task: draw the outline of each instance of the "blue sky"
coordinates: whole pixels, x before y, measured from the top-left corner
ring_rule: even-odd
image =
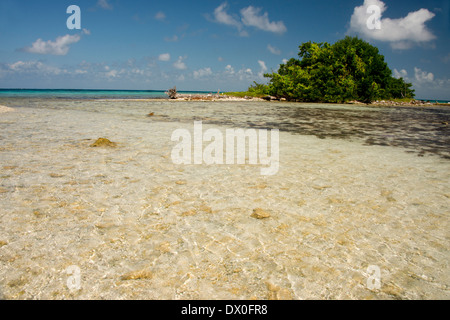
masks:
[[[414,84],[418,98],[450,99],[450,24],[449,20],[450,0],[414,1],[364,0],[338,1],[328,0],[306,1],[293,0],[223,1],[206,0],[192,1],[168,0],[164,1],[112,0],[44,0],[40,1],[18,0],[0,0],[0,88],[68,88],[91,89],[145,89],[164,90],[176,85],[179,90],[233,91],[244,90],[254,81],[265,82],[262,73],[277,69],[282,60],[297,56],[299,44],[308,41],[333,43],[347,35],[357,35],[378,47],[396,76],[401,76]],[[81,13],[81,29],[68,29],[66,21],[72,15],[65,12],[70,5],[78,5]],[[366,13],[370,5],[378,6],[380,18],[380,29],[369,28],[367,22],[376,12]]]

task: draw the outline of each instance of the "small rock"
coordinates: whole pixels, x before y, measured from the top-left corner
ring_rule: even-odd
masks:
[[[186,211],[182,213],[182,216],[193,216],[197,214],[198,212],[196,210],[192,209],[187,211]]]
[[[266,282],[266,284],[268,291],[268,300],[292,300],[293,298],[292,294],[289,289],[279,287],[268,282]]]
[[[154,116],[154,113],[152,112],[150,113],[146,116],[150,117]]]
[[[111,141],[105,138],[98,138],[100,139],[96,139],[98,140],[89,146],[92,147],[116,147],[117,145],[117,143]]]
[[[213,212],[211,207],[210,207],[206,205],[201,205],[199,208],[199,210],[204,212],[207,213],[211,213]]]
[[[51,173],[48,175],[53,178],[57,178],[64,177],[64,175],[63,174]]]
[[[162,243],[155,249],[161,252],[162,253],[167,253],[171,252],[170,245],[170,243],[168,242],[164,242]]]
[[[265,219],[270,217],[270,214],[262,209],[261,208],[258,208],[254,209],[252,214],[251,217],[258,219]]]
[[[387,294],[392,296],[397,299],[401,299],[404,293],[403,289],[394,284],[390,283],[382,287],[381,291]]]
[[[143,269],[145,270],[141,270],[130,272],[122,276],[121,277],[120,279],[124,281],[129,280],[135,280],[150,279],[154,276],[153,275],[150,271]]]

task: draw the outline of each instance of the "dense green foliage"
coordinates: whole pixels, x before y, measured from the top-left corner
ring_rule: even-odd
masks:
[[[410,83],[406,83],[402,78],[398,79],[394,78],[384,59],[377,48],[356,37],[347,37],[332,45],[325,43],[316,43],[310,42],[304,43],[300,46],[299,59],[293,58],[281,65],[278,71],[264,76],[271,79],[267,85],[255,84],[249,88],[249,92],[272,95],[278,98],[284,98],[291,100],[314,102],[327,102],[336,103],[354,100],[369,102],[382,99],[413,98],[414,92]]]

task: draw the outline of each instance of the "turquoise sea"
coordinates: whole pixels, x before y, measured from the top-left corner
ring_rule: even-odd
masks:
[[[83,89],[0,89],[0,97],[11,98],[11,97],[30,98],[53,98],[76,99],[137,99],[168,98],[164,90],[105,90]],[[178,91],[182,94],[204,94],[210,92],[196,91]]]

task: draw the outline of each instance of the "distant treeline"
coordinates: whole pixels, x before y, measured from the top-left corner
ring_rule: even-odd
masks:
[[[284,64],[280,64],[279,71],[263,75],[270,79],[267,85],[255,83],[247,90],[256,95],[269,95],[293,101],[339,103],[355,100],[368,103],[375,100],[387,99],[415,98],[411,83],[407,83],[401,78],[397,79],[392,76],[392,72],[377,48],[358,38],[348,36],[334,44],[307,42],[299,46],[299,59],[292,58]]]

